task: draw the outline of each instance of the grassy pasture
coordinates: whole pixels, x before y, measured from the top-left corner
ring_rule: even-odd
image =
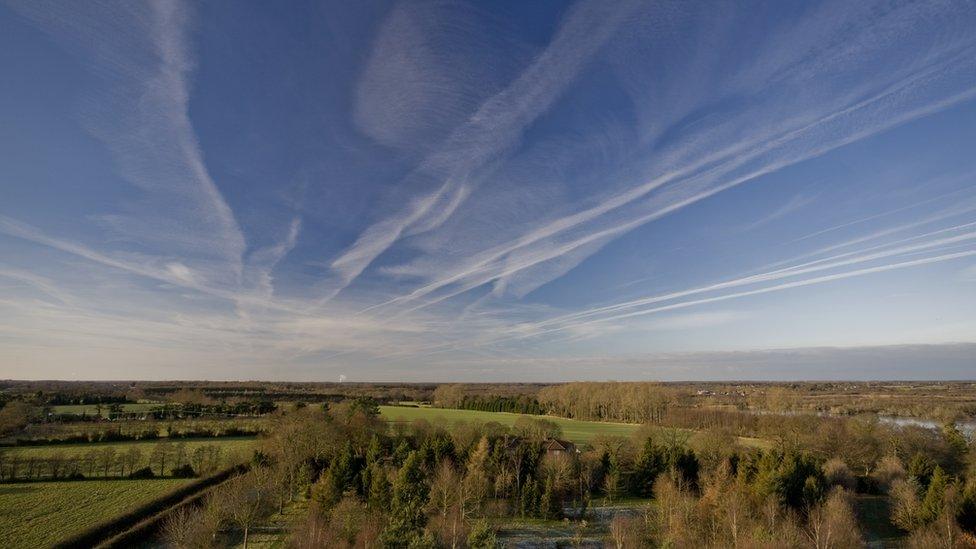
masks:
[[[495,422],[505,425],[512,425],[523,415],[504,412],[493,412],[422,407],[380,406],[381,414],[387,421],[407,422],[422,419],[432,422],[438,421],[455,422]],[[562,429],[563,437],[577,443],[588,443],[599,435],[629,437],[639,430],[641,425],[620,423],[584,421],[548,416],[524,416],[534,418],[541,418],[554,422]],[[739,443],[748,446],[764,446],[763,440],[740,437]]]
[[[155,479],[151,480],[121,480],[58,482],[39,482],[0,484],[0,548],[27,548],[46,547],[97,524],[111,519],[178,488],[193,479]]]
[[[57,405],[51,407],[52,413],[59,414],[86,414],[92,416],[98,412],[99,406],[95,404],[80,404],[76,405]],[[127,403],[119,405],[123,412],[147,412],[156,407],[162,406],[160,403]],[[101,416],[108,417],[110,404],[101,404]]]
[[[216,438],[162,439],[110,442],[80,443],[67,443],[38,446],[19,446],[0,449],[9,456],[46,458],[55,456],[60,453],[65,455],[83,453],[93,449],[101,450],[107,447],[112,447],[118,452],[123,452],[134,446],[147,453],[158,443],[167,442],[172,446],[183,442],[190,453],[194,449],[201,446],[214,445],[220,446],[225,453],[242,452],[248,455],[258,442],[256,437],[218,437]]]
[[[514,413],[448,409],[425,407],[410,407],[380,406],[382,417],[390,421],[411,422],[418,419],[430,421],[465,422],[494,422],[510,426],[522,415]],[[589,442],[599,435],[613,435],[626,437],[632,435],[640,425],[582,421],[546,416],[523,416],[533,418],[543,418],[559,425],[565,438],[580,443]]]

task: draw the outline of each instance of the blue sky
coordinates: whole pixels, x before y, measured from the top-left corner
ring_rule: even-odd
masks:
[[[0,378],[400,380],[973,378],[976,364],[976,10],[970,2],[400,2],[118,2],[1,1],[0,12]]]

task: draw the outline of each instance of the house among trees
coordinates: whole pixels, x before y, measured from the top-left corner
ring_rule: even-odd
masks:
[[[579,453],[579,451],[574,443],[564,440],[553,438],[548,438],[543,444],[543,448],[547,456],[564,455],[569,455]]]

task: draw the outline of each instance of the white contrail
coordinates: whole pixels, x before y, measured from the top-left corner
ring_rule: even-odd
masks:
[[[547,250],[537,252],[520,262],[507,264],[499,271],[499,262],[509,254],[584,224],[646,196],[653,190],[694,173],[698,170],[715,162],[713,157],[680,169],[638,186],[586,210],[556,220],[514,240],[486,251],[475,258],[475,262],[462,270],[427,284],[409,293],[372,306],[363,311],[419,299],[449,285],[460,282],[470,277],[477,277],[448,294],[410,309],[414,310],[434,304],[494,280],[553,259],[603,238],[619,235],[713,195],[802,161],[811,159],[848,144],[858,141],[912,120],[934,113],[976,96],[976,88],[970,88],[948,98],[907,111],[896,116],[886,118],[874,125],[785,159],[770,162],[744,175],[708,188],[689,197],[673,197],[674,203],[661,205],[657,210]],[[882,92],[759,145],[757,149],[746,154],[731,155],[724,162],[710,168],[705,173],[696,175],[690,181],[705,179],[713,175],[721,176],[764,154],[784,146],[833,121],[887,101],[899,93],[912,89],[912,85],[944,69],[945,63],[941,63],[895,84]]]
[[[519,137],[526,126],[545,112],[567,86],[637,4],[629,1],[610,4],[586,1],[575,5],[549,45],[507,88],[488,99],[448,141],[446,146],[426,159],[418,170],[422,171],[430,163],[450,162],[459,164],[451,169],[452,175],[434,192],[415,200],[391,217],[369,226],[346,252],[332,262],[332,266],[340,276],[339,285],[321,301],[328,301],[352,282],[379,256],[403,236],[411,227],[420,224],[426,231],[447,218],[469,194],[467,177],[506,149]],[[479,143],[471,155],[458,155],[451,147],[469,148],[471,143]],[[448,202],[447,211],[436,211],[434,206],[444,200]]]
[[[957,259],[967,257],[976,256],[976,250],[968,250],[948,254],[867,268],[781,284],[763,288],[708,298],[679,303],[594,319],[579,323],[553,328],[542,333],[554,332],[586,325],[640,316],[702,304],[710,303],[817,284],[876,273]]]
[[[903,246],[880,252],[863,254],[864,250],[858,251],[864,255],[839,259],[850,255],[849,253],[809,263],[776,270],[700,287],[661,295],[643,298],[573,313],[538,323],[536,326],[544,326],[610,312],[618,311],[713,291],[778,280],[896,256],[923,251],[938,247],[951,245],[976,239],[976,232],[970,232],[959,235],[927,241],[916,245]],[[937,231],[938,233],[976,226],[975,222]]]

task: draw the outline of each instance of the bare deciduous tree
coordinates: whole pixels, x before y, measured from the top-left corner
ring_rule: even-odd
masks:
[[[815,549],[825,549],[863,547],[864,543],[859,530],[848,492],[842,488],[834,488],[823,503],[812,508],[808,514],[806,534]]]
[[[209,537],[205,523],[204,510],[184,505],[169,514],[162,526],[161,537],[167,545],[180,549],[189,549],[205,547],[209,545]]]
[[[247,548],[250,529],[271,512],[271,505],[266,480],[260,473],[253,471],[227,482],[225,496],[225,509],[229,520],[243,532],[243,548]]]
[[[616,549],[628,549],[632,547],[641,547],[645,545],[642,539],[642,522],[640,518],[634,516],[618,515],[611,520],[609,527],[610,539]]]

